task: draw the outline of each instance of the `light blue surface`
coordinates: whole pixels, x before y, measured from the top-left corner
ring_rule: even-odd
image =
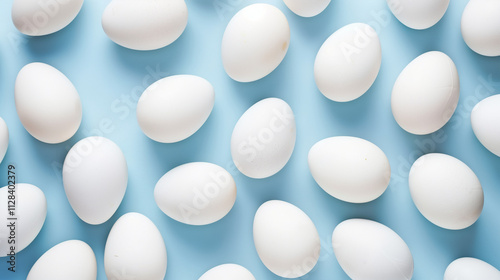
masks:
[[[133,211],[145,214],[157,225],[165,240],[168,252],[167,280],[197,279],[207,270],[217,265],[232,262],[245,266],[259,279],[280,279],[265,268],[259,259],[253,244],[252,230],[253,214],[262,203],[273,198],[292,202],[306,212],[317,226],[322,242],[321,258],[314,270],[302,279],[349,279],[337,262],[331,248],[331,235],[335,226],[345,219],[359,217],[374,219],[392,228],[407,242],[415,258],[415,280],[441,279],[447,265],[457,257],[470,256],[480,258],[500,269],[500,159],[489,152],[476,140],[470,125],[470,111],[475,104],[485,97],[500,92],[500,58],[485,58],[471,51],[463,42],[460,31],[460,18],[467,0],[452,0],[445,16],[436,26],[424,31],[411,30],[397,21],[382,0],[334,0],[322,14],[313,18],[300,18],[287,9],[281,0],[266,1],[279,7],[288,18],[291,29],[291,44],[284,61],[271,75],[257,82],[244,84],[233,81],[223,71],[219,46],[226,24],[239,9],[255,1],[229,0],[188,0],[189,22],[184,34],[173,44],[158,51],[138,52],[119,47],[107,38],[101,27],[101,14],[109,1],[87,0],[75,21],[57,34],[36,38],[22,37],[12,24],[10,16],[11,1],[0,1],[0,115],[7,122],[10,132],[10,147],[0,167],[0,185],[6,185],[7,163],[14,163],[18,171],[18,181],[35,184],[44,191],[48,202],[47,220],[36,240],[18,255],[17,273],[8,273],[5,258],[0,258],[0,279],[24,279],[32,265],[46,250],[65,240],[80,239],[88,243],[96,253],[99,279],[106,279],[103,264],[104,245],[111,226],[122,214]],[[98,134],[98,130],[118,144],[126,156],[129,168],[129,183],[125,197],[116,214],[105,224],[93,227],[79,220],[71,208],[64,193],[59,166],[72,145],[84,137]],[[461,80],[461,95],[457,110],[450,123],[434,135],[416,136],[408,134],[397,125],[390,111],[390,95],[393,84],[402,69],[418,55],[431,50],[444,51],[456,62]],[[475,171],[483,186],[485,194],[485,208],[477,223],[465,230],[451,231],[438,228],[422,217],[411,200],[407,180],[408,171],[415,158],[427,152],[443,152],[461,159]],[[361,205],[345,203],[327,195],[314,181],[308,170],[307,155],[311,146],[321,139],[339,135],[350,135],[365,138],[385,151],[393,168],[391,186],[378,200]],[[78,89],[83,105],[83,122],[77,134],[68,141],[57,145],[44,144],[31,137],[21,125],[14,106],[14,81],[19,70],[26,64],[35,61],[45,62],[61,70]],[[190,138],[177,144],[159,144],[146,137],[139,128],[135,115],[136,99],[147,86],[159,78],[174,74],[195,74],[210,80],[216,91],[216,102],[212,114],[202,128]],[[260,180],[251,179],[234,170],[229,150],[232,130],[240,115],[254,103],[266,97],[280,97],[291,105],[297,120],[297,143],[291,160],[283,170],[271,178]],[[374,85],[364,96],[350,103],[336,103],[325,98],[316,88],[313,75],[314,58],[323,41],[337,29],[351,22],[369,22],[379,33],[383,51],[381,71]],[[171,168],[192,161],[209,161],[225,167],[234,175],[238,189],[237,202],[227,217],[212,225],[197,227],[181,224],[164,215],[154,202],[153,189],[158,179]],[[102,121],[112,123],[112,129],[99,129]],[[136,258],[149,258],[146,252]]]

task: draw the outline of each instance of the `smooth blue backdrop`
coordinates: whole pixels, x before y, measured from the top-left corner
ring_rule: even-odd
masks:
[[[345,219],[359,217],[373,219],[389,226],[407,242],[414,256],[416,280],[441,279],[447,265],[456,258],[466,256],[479,257],[500,269],[500,159],[489,152],[477,141],[470,127],[470,111],[475,104],[485,97],[500,92],[500,59],[483,57],[471,51],[464,43],[460,31],[460,19],[467,0],[452,0],[445,16],[436,26],[424,31],[411,30],[393,18],[384,0],[334,0],[322,14],[313,18],[302,18],[295,15],[279,0],[266,1],[279,7],[288,18],[291,29],[291,44],[284,61],[271,75],[257,82],[243,84],[231,80],[224,72],[221,61],[220,44],[225,27],[232,16],[241,8],[256,1],[228,0],[188,0],[189,22],[184,34],[173,44],[157,51],[139,52],[120,47],[107,38],[101,27],[101,14],[109,1],[87,0],[74,22],[60,32],[37,38],[22,36],[14,27],[10,17],[11,1],[0,1],[0,116],[6,120],[10,130],[10,147],[0,167],[0,183],[6,185],[7,164],[14,163],[18,170],[18,181],[38,185],[44,192],[49,203],[46,222],[36,240],[18,255],[17,273],[8,273],[5,258],[0,258],[0,279],[24,279],[32,265],[46,250],[65,240],[80,239],[88,243],[95,252],[98,264],[98,279],[106,279],[103,264],[103,251],[107,235],[112,225],[122,214],[133,211],[143,213],[154,221],[164,237],[168,252],[167,280],[196,280],[207,270],[217,265],[232,262],[245,266],[259,279],[280,279],[265,268],[255,251],[252,235],[253,214],[262,203],[271,199],[280,199],[293,203],[305,211],[317,226],[322,242],[321,258],[314,270],[302,279],[349,279],[337,262],[331,247],[331,235],[335,226]],[[68,149],[81,138],[100,133],[114,141],[122,148],[129,165],[129,183],[125,197],[116,214],[107,223],[92,227],[79,220],[69,205],[63,190],[60,168]],[[484,211],[476,224],[465,230],[451,231],[438,228],[423,218],[412,203],[407,184],[408,171],[415,158],[427,152],[443,152],[461,159],[473,169],[481,180],[485,194]],[[416,136],[408,134],[397,125],[390,111],[391,89],[400,71],[416,56],[431,50],[444,51],[456,62],[461,80],[461,96],[457,110],[450,123],[434,135]],[[387,191],[376,201],[359,205],[346,203],[329,196],[315,183],[308,170],[307,155],[311,146],[321,139],[338,135],[358,136],[373,142],[386,152],[392,167],[392,181]],[[79,91],[83,106],[83,122],[77,134],[65,143],[54,145],[41,143],[28,134],[19,122],[14,103],[14,84],[17,73],[26,64],[35,61],[51,64],[66,74]],[[159,78],[176,74],[196,74],[209,80],[216,89],[216,103],[210,118],[200,130],[187,140],[174,144],[159,144],[146,137],[139,128],[135,115],[135,104],[138,97],[147,86]],[[250,179],[233,169],[230,153],[230,138],[233,127],[243,112],[254,103],[266,97],[278,97],[288,101],[296,115],[298,136],[294,153],[286,167],[274,177],[261,180]],[[379,33],[383,51],[381,71],[373,87],[358,100],[347,103],[336,103],[325,98],[316,88],[313,75],[314,58],[323,41],[338,28],[353,22],[369,22]],[[237,183],[238,193],[235,206],[225,218],[215,224],[199,227],[181,224],[164,215],[154,203],[153,190],[158,179],[171,168],[192,161],[209,161],[225,167],[232,173]],[[149,258],[145,252],[136,258]]]

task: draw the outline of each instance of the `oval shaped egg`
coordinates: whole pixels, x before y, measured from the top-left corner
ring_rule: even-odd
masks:
[[[225,71],[231,78],[239,82],[250,82],[258,80],[266,76],[276,69],[286,55],[290,41],[290,30],[288,22],[284,14],[277,8],[271,5],[258,3],[250,5],[244,8],[235,14],[228,24],[224,33],[222,41],[222,60]]]
[[[472,225],[479,217],[482,211],[484,200],[483,191],[479,180],[473,171],[463,162],[449,155],[436,153],[424,155],[415,161],[410,170],[409,177],[409,186],[412,199],[418,209],[425,218],[436,225],[446,229],[455,230],[463,229]]]
[[[272,272],[280,277],[289,278],[295,278],[303,276],[312,270],[318,261],[320,254],[320,242],[319,235],[315,226],[311,220],[301,209],[287,202],[276,200],[272,200],[261,205],[255,214],[253,226],[253,234],[255,246],[258,254],[264,265]]]
[[[4,257],[12,253],[10,248],[11,244],[8,243],[8,237],[12,235],[11,231],[15,230],[15,252],[18,253],[28,246],[38,235],[44,224],[47,212],[47,203],[44,193],[37,187],[31,184],[15,183],[15,190],[12,185],[0,188],[0,209],[5,209],[5,211],[0,211],[0,220],[5,221],[5,224],[0,231],[0,257]],[[11,228],[7,222],[7,218],[11,217],[7,211],[8,207],[12,207],[12,203],[8,202],[10,195],[15,195],[15,206],[14,217],[17,218],[15,226]],[[8,171],[17,172],[14,168]]]
[[[22,124],[31,135],[40,141],[52,144],[64,142],[73,136],[79,128],[82,118],[82,109],[79,95],[75,87],[65,75],[55,68],[47,64],[35,62],[28,64],[21,69],[17,77],[15,84],[15,103],[17,112]]]
[[[69,279],[76,280],[97,280],[97,265],[95,255],[91,247],[84,242],[79,240],[69,240],[58,244],[47,251],[38,259],[29,272],[26,280],[44,280],[48,279],[53,280],[65,280]]]
[[[154,83],[147,88],[141,96],[137,105],[137,118],[142,131],[150,138],[158,142],[165,143],[172,143],[184,140],[198,131],[208,118],[214,106],[215,96],[214,90],[211,84],[203,78],[191,75],[177,75],[164,78]]]
[[[4,120],[0,117],[0,163],[2,162],[7,151],[9,142],[9,133],[7,125]]]
[[[230,211],[234,204],[236,199],[236,187],[234,179],[226,170],[219,166],[211,163],[201,162],[194,162],[181,165],[167,172],[157,183],[154,192],[155,201],[162,211],[171,218],[180,222],[192,225],[206,225],[217,221],[221,219]]]
[[[277,98],[268,98],[260,101],[249,108],[240,118],[236,124],[233,131],[231,141],[231,154],[236,167],[245,175],[252,178],[264,178],[272,176],[281,170],[286,164],[290,158],[294,149],[296,137],[296,129],[295,118],[292,110],[286,102]]]
[[[347,202],[358,203],[363,203],[371,201],[377,198],[385,191],[389,184],[391,171],[389,162],[385,154],[379,147],[368,141],[360,138],[343,136],[327,138],[318,142],[310,149],[308,157],[309,168],[313,177],[320,187],[333,197]]]
[[[255,280],[255,278],[250,271],[248,271],[245,267],[235,264],[223,264],[213,268],[209,270],[201,276],[198,280],[236,280],[234,279],[241,280]]]
[[[457,106],[459,98],[460,92],[459,76],[454,62],[445,53],[433,51],[422,54],[405,67],[397,79],[393,88],[391,102],[392,112],[397,123],[405,130],[410,133],[420,135],[429,134],[438,130],[446,124],[452,116]]]
[[[388,227],[380,223],[364,219],[349,219],[338,224],[333,233],[332,237],[332,241],[334,253],[340,265],[346,274],[353,280],[363,280],[367,279],[374,280],[407,280],[412,278],[413,272],[413,258],[409,248],[405,242],[398,234]]]
[[[92,136],[81,140],[74,145],[68,153],[64,161],[62,173],[65,192],[71,206],[80,219],[87,223],[95,225],[104,223],[113,215],[119,206],[124,196],[126,190],[128,179],[128,174],[126,160],[120,148],[113,142],[107,138],[96,136]]]
[[[289,9],[296,14],[303,17],[311,17],[315,16],[319,14],[326,9],[329,4],[330,4],[331,0],[284,0],[284,2]]]
[[[467,45],[475,52],[482,55],[491,57],[496,56],[500,56],[500,0],[470,0],[464,10],[461,19],[461,30],[463,38]]]
[[[444,280],[475,280],[479,279],[496,280],[500,280],[500,271],[491,265],[481,260],[474,258],[465,257],[457,259],[451,263],[447,268],[444,275]]]
[[[153,280],[163,280],[165,276],[167,267],[167,254],[165,244],[162,236],[158,229],[152,221],[144,215],[137,213],[127,213],[120,217],[112,227],[107,239],[104,252],[104,268],[108,279],[130,279]],[[148,258],[143,258],[146,251]]]
[[[494,154],[500,157],[500,94],[497,94],[484,99],[477,104],[473,109],[471,113],[471,122],[474,133],[483,146],[485,147]]]
[[[15,26],[21,33],[32,36],[38,36],[47,35],[59,31],[71,23],[75,19],[82,7],[84,0],[64,0],[50,1],[28,0],[13,0],[12,9],[11,13],[13,22]]]
[[[372,85],[376,79],[381,65],[381,47],[379,37],[372,27],[363,23],[354,23],[345,26],[333,33],[322,45],[317,54],[314,65],[314,74],[317,87],[324,96],[334,101],[341,102],[351,101],[358,98],[366,92]]]
[[[408,27],[413,29],[420,30],[426,29],[431,27],[441,20],[445,13],[449,5],[450,0],[421,0],[417,1],[409,0],[386,0],[389,7],[394,16],[402,23]]]
[[[165,47],[178,39],[184,31],[186,27],[188,19],[188,12],[186,4],[184,0],[132,0],[126,1],[116,0],[112,0],[105,9],[102,18],[102,26],[104,31],[111,40],[124,47],[135,50],[153,50]]]

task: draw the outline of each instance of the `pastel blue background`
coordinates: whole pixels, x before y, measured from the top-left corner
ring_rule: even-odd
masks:
[[[226,24],[239,9],[255,1],[229,0],[188,0],[189,22],[184,34],[173,44],[158,51],[138,52],[119,47],[107,38],[101,27],[101,14],[109,1],[86,1],[79,15],[68,27],[52,35],[36,38],[23,37],[13,26],[10,16],[11,1],[0,1],[0,116],[6,120],[10,130],[10,147],[0,167],[0,183],[6,185],[7,164],[14,163],[18,171],[18,181],[34,184],[44,190],[48,203],[47,219],[40,233],[33,243],[18,255],[18,272],[8,273],[5,258],[0,259],[0,279],[24,279],[32,265],[46,250],[65,240],[80,239],[88,243],[95,252],[98,264],[98,279],[106,279],[103,264],[104,245],[110,228],[122,214],[133,211],[145,214],[157,225],[165,240],[168,252],[167,280],[197,279],[207,270],[217,265],[232,262],[245,266],[259,279],[280,279],[265,268],[255,251],[252,234],[253,214],[262,203],[271,199],[281,199],[295,204],[307,213],[316,225],[322,241],[321,258],[314,270],[302,279],[349,279],[337,262],[331,247],[331,235],[335,226],[345,219],[359,217],[374,219],[392,228],[406,241],[415,258],[415,280],[441,279],[447,265],[457,257],[470,256],[480,258],[500,269],[500,159],[489,152],[476,140],[470,125],[470,111],[475,104],[487,96],[500,92],[500,58],[485,58],[471,51],[464,43],[460,31],[460,19],[467,0],[452,0],[445,16],[436,26],[424,31],[411,30],[395,20],[383,0],[334,0],[322,14],[313,18],[300,18],[287,9],[281,0],[266,1],[279,7],[288,18],[291,29],[291,44],[285,59],[273,73],[260,81],[244,84],[233,81],[223,71],[219,46]],[[79,220],[71,208],[64,193],[59,166],[72,145],[85,136],[102,134],[118,144],[126,156],[129,168],[129,183],[125,197],[116,214],[107,223],[92,227]],[[397,125],[390,111],[390,91],[401,70],[418,55],[431,50],[444,51],[456,62],[461,80],[461,96],[457,110],[450,123],[434,135],[416,136],[408,134]],[[407,182],[408,169],[417,157],[427,152],[443,152],[461,159],[475,171],[483,186],[485,194],[484,210],[477,223],[465,230],[451,231],[438,228],[422,217],[411,200]],[[385,150],[392,167],[392,181],[387,191],[376,201],[359,205],[345,203],[327,195],[314,181],[308,170],[307,155],[311,146],[321,139],[338,135],[350,135],[365,138]],[[44,144],[31,137],[22,126],[17,116],[14,103],[14,84],[17,73],[26,64],[35,61],[51,64],[66,74],[79,91],[83,106],[83,121],[78,133],[67,142],[56,145]],[[177,144],[159,144],[146,137],[139,128],[135,115],[135,104],[138,97],[147,86],[159,78],[175,74],[194,74],[208,79],[216,89],[216,105],[207,122],[195,135]],[[229,150],[232,130],[240,115],[254,103],[266,97],[279,97],[291,104],[297,119],[297,143],[292,158],[283,170],[271,178],[260,180],[251,179],[234,170]],[[367,22],[379,32],[383,51],[381,71],[374,85],[364,96],[350,103],[336,103],[325,98],[316,88],[313,75],[314,58],[323,41],[337,29],[351,22]],[[181,224],[164,215],[155,204],[153,194],[155,183],[165,172],[178,165],[194,161],[209,161],[225,167],[234,175],[238,189],[237,201],[231,212],[222,220],[212,225],[197,227]],[[102,121],[112,123],[112,129],[100,129]],[[136,258],[149,258],[146,252]]]

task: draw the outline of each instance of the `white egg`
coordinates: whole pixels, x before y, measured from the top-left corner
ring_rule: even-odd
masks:
[[[444,280],[476,280],[480,279],[489,280],[500,280],[500,271],[491,265],[481,260],[474,258],[465,257],[457,259],[451,263],[447,268],[444,275]]]
[[[420,0],[416,1],[412,0],[386,0],[391,11],[398,20],[409,28],[420,30],[426,29],[431,27],[441,20],[445,13],[449,5],[450,0]]]
[[[318,142],[310,149],[308,157],[309,168],[313,177],[320,187],[332,196],[341,200],[354,203],[363,203],[371,201],[377,198],[385,191],[389,184],[391,171],[389,162],[385,154],[379,147],[368,141],[360,138],[343,136],[327,138]]]
[[[226,170],[219,166],[211,163],[201,162],[193,162],[181,165],[171,170],[161,177],[157,183],[154,192],[155,201],[161,210],[171,218],[180,222],[192,225],[204,225],[216,222],[224,217],[232,208],[236,199],[236,187],[234,179]]]
[[[340,265],[347,275],[353,280],[407,280],[412,278],[413,270],[413,258],[409,248],[405,242],[398,234],[388,227],[380,223],[364,219],[350,219],[340,223],[335,229],[332,236],[332,241],[334,253]]]
[[[103,137],[93,136],[81,140],[74,145],[68,153],[64,161],[62,173],[65,192],[71,206],[80,219],[89,224],[101,224],[107,221],[115,212],[119,206],[124,196],[126,190],[128,179],[128,174],[126,160],[121,150],[115,143],[108,139]]]
[[[486,56],[500,56],[500,0],[470,0],[463,12],[461,22],[461,30],[463,38],[468,46],[477,53]]]
[[[4,120],[0,117],[0,163],[2,162],[7,151],[8,146],[9,142],[9,133],[7,125]]]
[[[21,33],[32,36],[38,36],[47,35],[59,31],[71,23],[79,13],[83,4],[84,0],[54,0],[50,1],[30,0],[13,0],[12,9],[11,13],[13,22],[15,26]]]
[[[322,45],[317,54],[314,65],[314,73],[316,84],[321,93],[328,98],[334,101],[343,102],[351,101],[360,97],[370,88],[376,79],[381,65],[381,47],[378,35],[372,27],[363,23],[354,23],[345,26],[339,29],[330,36]]]
[[[206,80],[200,77],[189,75],[177,75],[164,78],[154,83],[147,88],[141,96],[137,105],[137,118],[142,131],[150,138],[156,141],[164,143],[172,143],[184,140],[195,133],[205,122],[208,118],[213,108],[215,99],[214,87]]]
[[[397,79],[393,88],[391,104],[394,117],[398,124],[405,130],[410,133],[420,135],[429,134],[438,130],[446,124],[452,116],[457,106],[460,93],[460,86],[458,73],[454,62],[444,53],[435,51],[431,51],[423,54],[414,59],[401,73]]]
[[[29,272],[26,280],[69,280],[97,280],[97,265],[95,255],[91,247],[82,241],[76,240],[69,240],[58,244],[47,251],[38,259]]]
[[[18,253],[28,246],[36,237],[42,228],[47,214],[47,203],[44,193],[34,185],[21,183],[16,182],[15,187],[11,185],[0,188],[0,215],[0,220],[5,224],[0,227],[0,257],[12,255],[12,251]],[[8,208],[15,206],[14,216],[11,216]],[[14,194],[15,205],[11,204],[9,197]],[[12,217],[17,218],[16,220],[7,220]],[[14,244],[12,240],[11,235],[15,238]],[[14,172],[18,171],[14,169],[10,170]]]
[[[15,84],[15,104],[18,115],[25,129],[34,137],[42,142],[54,144],[64,142],[73,136],[79,128],[82,118],[82,109],[79,95],[75,87],[65,75],[55,68],[47,64],[37,62],[28,64],[21,69],[17,77]]]
[[[135,50],[153,50],[165,47],[178,39],[184,31],[186,27],[188,19],[188,10],[184,0],[112,0],[105,9],[102,18],[102,26],[104,31],[111,40],[124,47]]]
[[[290,158],[294,149],[296,137],[296,129],[295,118],[292,110],[286,102],[277,98],[268,98],[260,101],[249,108],[240,118],[236,124],[233,131],[231,141],[231,154],[236,167],[245,175],[252,178],[264,178],[272,176],[281,170],[286,164]]]
[[[473,109],[471,115],[471,122],[474,133],[483,146],[496,155],[500,157],[500,93],[487,98],[478,103]]]
[[[122,280],[129,279],[154,280],[163,280],[165,276],[167,267],[167,252],[163,238],[159,230],[151,220],[142,214],[136,213],[127,213],[122,216],[116,221],[111,230],[107,239],[104,252],[104,265],[106,276],[110,279]],[[144,257],[146,253],[148,257]]]
[[[331,0],[284,0],[284,2],[289,9],[296,14],[303,17],[312,17],[317,15],[324,11],[327,7],[330,4]]]
[[[472,225],[479,217],[482,211],[484,200],[483,191],[479,180],[473,171],[463,162],[449,155],[436,153],[432,153],[423,156],[416,160],[410,170],[409,177],[409,186],[412,199],[418,209],[425,218],[436,225],[446,229],[455,230],[463,229]]]
[[[213,268],[209,270],[201,276],[198,280],[255,280],[255,278],[250,271],[248,271],[245,267],[235,264],[223,264]]]
[[[271,5],[259,3],[247,6],[235,14],[227,26],[222,39],[222,59],[224,68],[227,74],[233,79],[240,82],[250,82],[258,80],[266,76],[276,69],[286,55],[290,41],[290,30],[288,22],[284,14],[277,8]]]
[[[253,226],[253,234],[255,246],[258,254],[264,265],[272,272],[280,277],[289,278],[294,278],[301,277],[311,271],[317,263],[320,255],[320,241],[318,232],[314,224],[311,220],[301,209],[287,202],[276,200],[272,200],[261,205],[255,214]]]

